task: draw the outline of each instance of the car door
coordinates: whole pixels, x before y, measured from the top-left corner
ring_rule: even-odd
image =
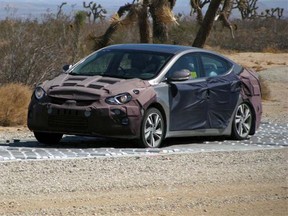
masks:
[[[168,77],[175,72],[181,70],[185,70],[189,71],[191,76],[189,80],[183,81],[174,81],[169,83],[169,94],[170,116],[170,131],[178,131],[200,129],[207,128],[208,124],[207,123],[207,84],[206,79],[200,76],[200,65],[198,57],[194,53],[190,53],[180,57],[170,69],[167,74]]]
[[[227,127],[237,103],[239,97],[240,89],[240,81],[238,77],[232,72],[232,66],[234,65],[223,58],[212,54],[202,53],[199,54],[203,71],[204,71],[203,75],[206,77],[207,85],[207,127],[219,129]]]

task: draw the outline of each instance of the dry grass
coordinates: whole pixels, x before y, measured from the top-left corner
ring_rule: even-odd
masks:
[[[249,51],[252,52],[261,52],[278,53],[287,52],[288,48],[287,40],[288,34],[288,20],[274,20],[259,19],[255,20],[251,20],[247,21],[239,20],[231,20],[233,24],[237,24],[238,28],[235,32],[235,40],[231,36],[229,28],[224,28],[220,22],[215,23],[206,43],[205,46],[216,47],[222,50],[229,50],[245,52]],[[171,28],[169,32],[170,37],[170,43],[173,43],[183,45],[192,45],[197,33],[199,26],[195,20],[184,17],[183,19],[178,21],[180,25],[175,25]]]
[[[267,80],[265,80],[260,76],[259,75],[259,79],[261,87],[262,99],[267,100],[269,100],[271,97],[271,92],[269,87],[266,81]]]
[[[27,114],[27,110],[31,95],[31,90],[29,87],[22,84],[17,84],[13,83],[11,84],[7,84],[0,87],[0,126],[11,126],[22,125],[26,124]]]

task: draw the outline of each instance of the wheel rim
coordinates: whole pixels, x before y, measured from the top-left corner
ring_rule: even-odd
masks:
[[[162,119],[160,115],[156,113],[151,113],[147,118],[145,123],[144,134],[144,138],[146,142],[149,147],[156,147],[161,143],[163,132],[163,123]]]
[[[242,104],[238,106],[235,118],[235,124],[236,130],[239,136],[243,138],[247,137],[249,134],[251,127],[252,120],[252,116],[250,108],[246,104]]]

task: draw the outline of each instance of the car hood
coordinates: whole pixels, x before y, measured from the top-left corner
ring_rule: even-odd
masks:
[[[98,100],[104,97],[111,96],[126,92],[131,93],[136,90],[140,93],[151,86],[148,81],[137,79],[122,79],[109,77],[97,76],[77,76],[66,74],[61,74],[61,75],[53,79],[42,84],[42,86],[46,92],[48,96],[58,98],[78,100]]]

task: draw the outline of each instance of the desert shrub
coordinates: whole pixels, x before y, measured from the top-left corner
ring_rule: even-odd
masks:
[[[96,38],[104,34],[110,23],[106,20],[94,23],[77,22],[79,13],[74,14],[57,16],[52,14],[43,15],[41,21],[33,19],[19,20],[10,17],[0,22],[0,85],[13,82],[21,83],[31,86],[42,81],[53,77],[61,73],[63,65],[75,63],[82,58],[93,51],[94,45],[94,41],[90,40],[92,37]],[[229,29],[223,28],[221,23],[216,22],[205,46],[215,48],[222,50],[253,51],[288,52],[288,46],[287,40],[288,36],[288,20],[268,19],[259,19],[246,21],[238,20],[232,21],[239,27],[235,33],[235,39],[232,38]],[[197,33],[199,26],[193,17],[181,17],[178,23],[169,27],[169,39],[168,43],[183,45],[192,45]],[[110,44],[126,43],[136,43],[140,41],[138,27],[135,23],[128,26],[122,26],[113,36],[110,41]]]
[[[233,40],[230,30],[222,25],[223,24],[219,22],[215,22],[212,30],[205,45],[212,47],[218,47],[222,49],[239,51],[243,51],[250,52],[248,51],[261,52],[267,50],[273,50],[273,52],[286,52],[288,49],[288,45],[287,41],[288,35],[288,19],[284,20],[274,19],[269,19],[241,20],[232,20],[232,24],[236,24],[237,28],[234,32],[235,37]],[[192,45],[197,33],[199,26],[196,21],[190,18],[186,18],[179,21],[179,25],[174,26],[171,28],[169,33],[170,37],[170,43],[184,45]]]
[[[47,16],[40,22],[33,20],[21,20],[7,19],[0,22],[0,50],[1,48],[0,57],[1,64],[0,67],[0,84],[15,82],[28,85],[32,85],[48,78],[54,77],[62,71],[62,66],[69,63],[73,64],[91,51],[90,50],[86,51],[85,46],[85,38],[87,31],[82,29],[82,26],[76,28],[74,22],[68,17],[63,16],[60,18],[56,19],[52,16]]]
[[[261,87],[262,99],[267,100],[271,99],[270,98],[270,93],[271,95],[270,89],[266,80],[261,77],[261,74],[259,77],[260,85]]]
[[[279,51],[286,52],[288,49],[288,45],[287,41],[288,35],[288,20],[270,19],[257,19],[253,20],[234,20],[233,23],[237,25],[237,30],[233,33],[235,33],[235,39],[232,38],[229,29],[222,27],[221,23],[216,23],[213,30],[210,35],[207,44],[211,46],[219,46],[223,49],[242,51],[249,52],[249,51],[260,52],[267,49],[272,50],[275,52]]]
[[[170,43],[173,44],[185,45],[190,46],[192,45],[197,33],[198,29],[199,29],[199,25],[197,25],[196,21],[188,18],[186,18],[179,21],[179,25],[174,25],[170,27],[169,37],[170,39]]]
[[[26,123],[27,115],[27,110],[31,95],[31,90],[29,87],[22,84],[18,84],[12,83],[13,84],[8,84],[1,86],[0,87],[0,126],[8,126],[23,125]]]

